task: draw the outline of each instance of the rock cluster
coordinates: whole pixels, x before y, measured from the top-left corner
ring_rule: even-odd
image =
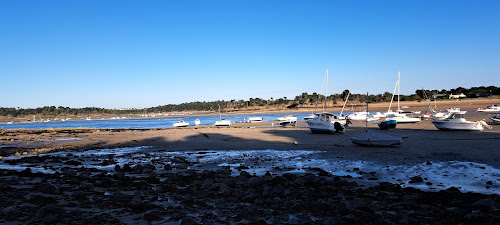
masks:
[[[333,176],[324,171],[315,175],[310,173],[302,174],[292,174],[255,176],[243,171],[237,176],[233,176],[227,166],[217,170],[207,170],[201,171],[189,169],[188,165],[178,164],[175,169],[169,166],[160,168],[147,164],[115,166],[113,171],[108,172],[82,166],[76,168],[66,167],[53,174],[34,173],[29,168],[21,172],[0,170],[0,223],[45,224],[102,224],[157,223],[178,222],[182,224],[231,224],[235,223],[250,224],[494,224],[500,222],[500,197],[496,195],[487,195],[461,192],[455,188],[437,192],[426,192],[411,188],[402,188],[397,184],[383,183],[367,188],[360,187],[349,178]],[[71,165],[76,164],[73,160],[67,162]],[[417,178],[413,178],[416,183],[421,181]]]

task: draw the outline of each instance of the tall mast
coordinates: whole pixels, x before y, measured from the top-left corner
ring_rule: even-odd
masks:
[[[398,111],[400,111],[400,73],[398,70],[398,86],[397,84],[398,88]]]
[[[367,114],[366,115],[366,123],[365,128],[366,132],[368,131],[367,127],[368,121],[368,117],[369,113],[368,106],[369,98],[368,100],[369,96],[367,91],[366,100],[367,98],[366,103],[366,108],[367,106],[366,110]]]
[[[325,99],[324,108],[324,112],[326,112],[327,101],[327,97],[328,81],[328,67],[326,70],[326,79],[325,94]]]
[[[350,94],[350,92],[348,92],[348,94],[345,100],[345,102],[341,111],[340,116],[342,116],[343,112],[345,107]]]
[[[399,78],[398,81],[396,83],[395,88],[392,94],[390,105],[388,111],[388,113],[391,109],[391,108],[393,101],[396,89],[398,86]],[[399,95],[398,96],[399,98]]]

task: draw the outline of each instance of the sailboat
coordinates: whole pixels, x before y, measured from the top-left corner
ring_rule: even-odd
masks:
[[[328,69],[326,69],[326,73],[325,100],[324,105],[322,113],[316,113],[315,117],[306,121],[309,126],[312,133],[340,133],[344,130],[344,126],[347,121],[339,119],[336,115],[326,112],[327,97],[328,77]]]
[[[386,114],[389,119],[392,119],[397,121],[397,123],[415,123],[420,122],[420,118],[415,118],[409,117],[404,114],[402,114],[403,110],[401,110],[400,105],[400,72],[398,72],[398,79],[396,83],[396,86],[393,93],[393,97],[391,98],[391,102],[387,113]],[[394,96],[394,93],[397,87],[398,91],[398,109],[396,112],[392,112],[391,108]]]
[[[368,119],[366,119],[366,123],[365,132],[364,134],[358,137],[349,137],[349,138],[352,142],[352,143],[363,146],[387,146],[400,145],[402,142],[402,138],[397,137],[389,135],[368,131]],[[368,92],[367,95],[367,110],[366,110],[368,113]]]
[[[219,120],[214,123],[214,126],[230,126],[231,124],[231,122],[229,120],[225,119],[223,119],[221,118],[220,105],[219,106]]]

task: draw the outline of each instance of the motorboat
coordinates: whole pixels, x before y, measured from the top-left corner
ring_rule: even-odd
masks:
[[[277,119],[281,122],[279,124],[284,127],[293,127],[295,126],[298,119],[298,118],[291,115],[286,115],[288,116],[280,117]]]
[[[189,125],[189,123],[182,120],[180,121],[178,121],[172,125],[175,127],[188,127]]]
[[[363,112],[356,112],[347,116],[350,120],[365,121],[372,122],[376,122],[380,119],[377,117],[375,117],[371,115],[365,111],[361,111]]]
[[[447,112],[452,113],[458,112],[462,112],[463,111],[459,108],[458,108],[452,107],[454,108],[449,108],[448,107]]]
[[[306,121],[309,126],[312,133],[339,133],[343,132],[345,128],[344,126],[346,123],[348,121],[331,113],[326,112],[326,99],[325,99],[322,113],[315,113],[314,118]],[[329,95],[327,93],[328,87],[328,69],[326,69],[325,78],[325,97]],[[348,95],[344,104],[344,106],[340,114],[341,116],[347,100],[349,95]]]
[[[383,118],[387,116],[385,113],[377,112],[376,113],[372,113],[372,116],[376,118]]]
[[[383,130],[392,129],[396,128],[397,122],[397,120],[390,118],[386,118],[385,120],[378,124],[379,128]]]
[[[302,118],[307,121],[307,120],[314,119],[315,118],[315,114],[311,114],[308,116]]]
[[[436,120],[432,121],[436,128],[443,131],[480,131],[484,130],[484,127],[490,128],[492,127],[485,123],[487,122],[481,121],[475,121],[477,122],[468,121],[463,117],[466,113],[465,111],[462,111],[458,112],[454,112],[449,114],[448,118],[441,120]]]
[[[442,120],[448,118],[450,114],[450,112],[435,112],[430,115],[430,117],[431,119],[436,120]]]
[[[306,121],[306,122],[309,126],[312,133],[341,133],[345,128],[346,120],[341,119],[339,118],[335,115],[331,113],[323,112],[325,113],[317,113],[315,117],[315,118]]]
[[[491,121],[495,123],[496,124],[500,124],[500,114],[498,114],[498,115],[490,117]]]
[[[491,105],[493,106],[488,106],[485,108],[478,108],[478,110],[476,111],[481,112],[500,112],[500,107],[496,105]]]
[[[221,119],[217,121],[214,124],[214,126],[230,126],[232,124],[231,121],[230,121],[226,119]]]
[[[405,123],[416,123],[421,121],[421,119],[417,117],[409,117],[405,115],[401,115],[401,116],[388,117],[394,120],[396,120],[396,122],[400,124]]]
[[[290,122],[294,121],[296,122],[298,118],[291,115],[287,115],[287,116],[280,117],[277,119],[281,122],[289,121]]]
[[[248,120],[249,124],[250,123],[262,122],[263,118],[261,117],[249,117]]]
[[[198,118],[197,119],[196,118],[194,122],[195,126],[200,126],[201,122]]]
[[[359,137],[349,137],[350,140],[355,144],[365,146],[387,146],[400,145],[403,141],[403,139],[401,138],[389,135],[377,133],[375,132],[368,131]]]

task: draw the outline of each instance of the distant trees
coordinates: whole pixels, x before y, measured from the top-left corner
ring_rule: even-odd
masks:
[[[217,111],[219,106],[223,109],[238,109],[250,107],[285,106],[289,108],[318,106],[326,102],[336,104],[339,102],[344,102],[349,93],[348,101],[362,103],[366,102],[366,94],[352,94],[349,90],[345,90],[339,94],[332,94],[326,97],[315,92],[311,94],[306,92],[302,93],[291,100],[286,97],[276,99],[272,97],[269,99],[255,98],[251,98],[247,101],[243,100],[218,101],[206,102],[193,102],[178,104],[170,104],[143,109],[118,110],[92,107],[78,108],[72,108],[60,106],[46,106],[33,109],[11,108],[0,108],[0,116],[12,116],[14,117],[32,115],[77,115],[98,113],[119,114],[157,113],[179,111]],[[406,96],[400,95],[402,101],[422,100],[427,98],[431,98],[435,94],[443,94],[447,96],[451,94],[461,93],[465,94],[468,98],[485,97],[493,95],[500,95],[500,87],[492,86],[481,86],[467,89],[462,87],[448,90],[426,90],[420,89],[415,91],[415,94]],[[369,101],[374,103],[391,101],[393,95],[388,92],[384,92],[386,93],[369,96]]]

